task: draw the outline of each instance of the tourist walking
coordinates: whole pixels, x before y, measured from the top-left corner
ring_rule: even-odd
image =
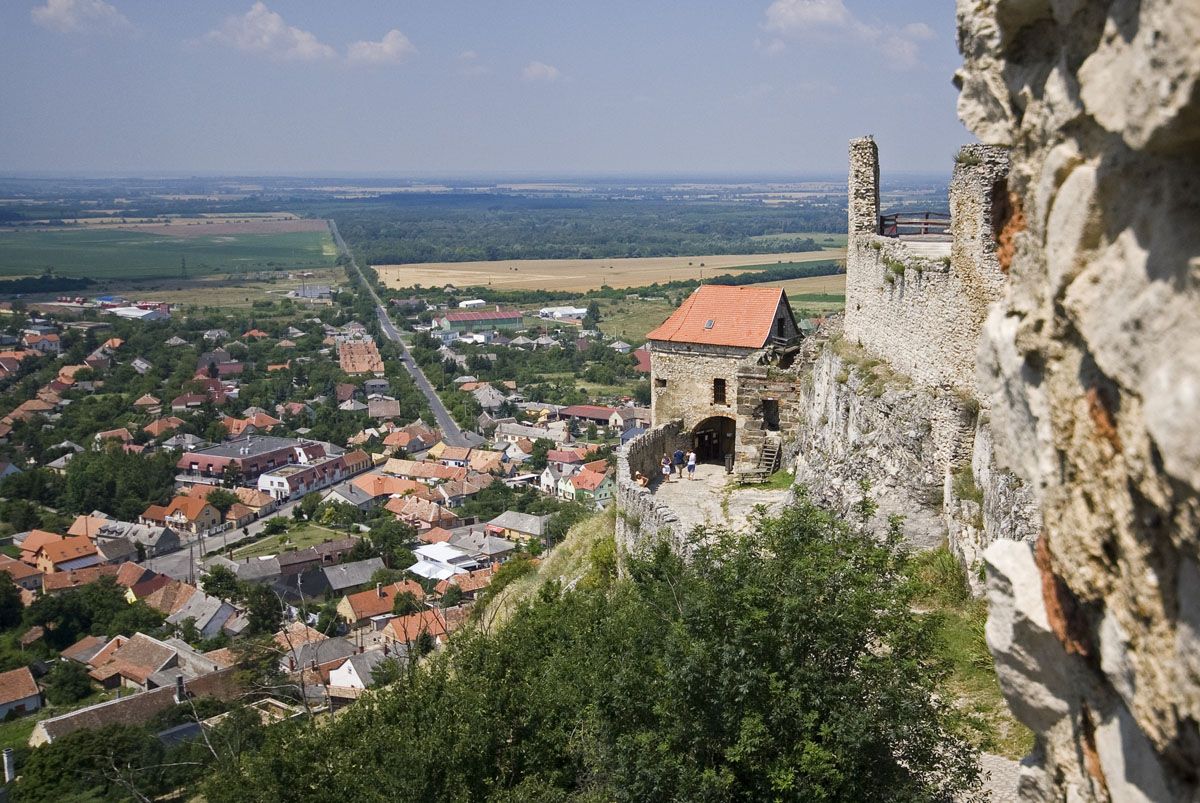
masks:
[[[664,453],[660,464],[664,482],[670,482],[672,467],[672,462],[670,457]]]
[[[697,462],[697,456],[694,450],[688,450],[686,457],[686,463],[689,480],[693,480],[695,474]]]
[[[673,455],[673,460],[676,473],[682,478],[684,465],[685,455],[684,451],[681,449],[676,449]]]

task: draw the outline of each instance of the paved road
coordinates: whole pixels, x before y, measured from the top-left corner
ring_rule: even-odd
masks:
[[[181,550],[147,560],[142,565],[149,569],[177,579],[188,580],[193,574],[197,582],[204,571],[206,563],[205,553],[224,546],[228,543],[247,537],[242,528],[237,528],[212,536],[208,536],[199,541],[193,538],[184,542]],[[283,504],[275,512],[248,524],[245,528],[251,536],[258,535],[272,516],[279,515],[291,520],[293,508],[299,500]]]
[[[417,386],[426,397],[445,442],[452,446],[467,446],[471,444],[442,402],[436,391],[416,363],[401,336],[388,314],[384,305],[373,288],[366,280],[353,255],[344,242],[333,219],[327,222],[340,254],[347,256],[353,269],[358,273],[362,284],[375,302],[377,314],[382,331],[387,338],[398,345],[401,351],[401,362],[413,379]]]

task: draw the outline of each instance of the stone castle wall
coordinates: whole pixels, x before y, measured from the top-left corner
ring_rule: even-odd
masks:
[[[1162,0],[1113,0],[1089,3],[958,0],[960,117],[983,141],[1013,147],[1010,210],[1000,238],[1000,259],[1011,285],[985,325],[979,377],[991,417],[998,465],[1017,473],[1036,496],[1045,517],[1037,547],[1004,540],[988,548],[989,643],[1009,706],[1037,735],[1036,749],[1022,770],[1022,796],[1029,800],[1114,801],[1197,800],[1200,790],[1200,4]]]
[[[682,421],[685,429],[690,429],[704,419],[713,416],[723,416],[737,419],[737,371],[739,364],[752,350],[727,348],[699,345],[679,345],[654,341],[651,346],[652,376],[652,425],[678,420]],[[726,379],[726,404],[713,404],[713,380],[718,378]],[[739,421],[739,430],[745,421]]]
[[[616,498],[617,516],[615,536],[619,555],[638,554],[664,538],[681,554],[687,554],[686,535],[675,512],[656,498],[649,488],[640,486],[632,477],[639,471],[649,477],[656,477],[660,470],[660,461],[663,454],[671,454],[678,448],[690,448],[690,436],[679,421],[659,425],[630,441],[617,452],[616,479]]]
[[[879,186],[878,149],[872,138],[860,138],[850,143],[849,234],[847,249],[847,297],[845,336],[918,382],[931,386],[952,388],[975,397],[975,346],[990,304],[1000,297],[1005,281],[998,264],[992,227],[997,195],[1002,198],[1009,160],[1003,149],[966,145],[959,154],[950,187],[951,229],[953,240],[948,257],[928,254],[932,249],[878,234]]]

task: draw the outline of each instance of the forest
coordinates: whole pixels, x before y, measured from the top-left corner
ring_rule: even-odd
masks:
[[[640,199],[537,198],[509,195],[457,194],[435,195],[388,195],[360,204],[335,206],[329,209],[343,235],[366,264],[519,259],[634,257],[715,254],[771,253],[819,250],[820,246],[809,237],[787,238],[789,232],[841,232],[845,230],[845,200],[799,205],[766,205],[758,203],[683,202]]]

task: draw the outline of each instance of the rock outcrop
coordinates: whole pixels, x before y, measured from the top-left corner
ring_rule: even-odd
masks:
[[[986,143],[1012,147],[1012,162],[998,257],[1010,280],[1004,298],[990,313],[981,350],[980,388],[990,408],[998,461],[1029,484],[1044,512],[1043,534],[1035,551],[1022,544],[997,543],[988,550],[991,645],[1012,710],[1038,733],[1038,748],[1025,767],[1022,788],[1029,800],[1191,800],[1200,794],[1200,337],[1200,3],[1163,0],[1075,2],[1048,0],[959,0],[960,116]]]

